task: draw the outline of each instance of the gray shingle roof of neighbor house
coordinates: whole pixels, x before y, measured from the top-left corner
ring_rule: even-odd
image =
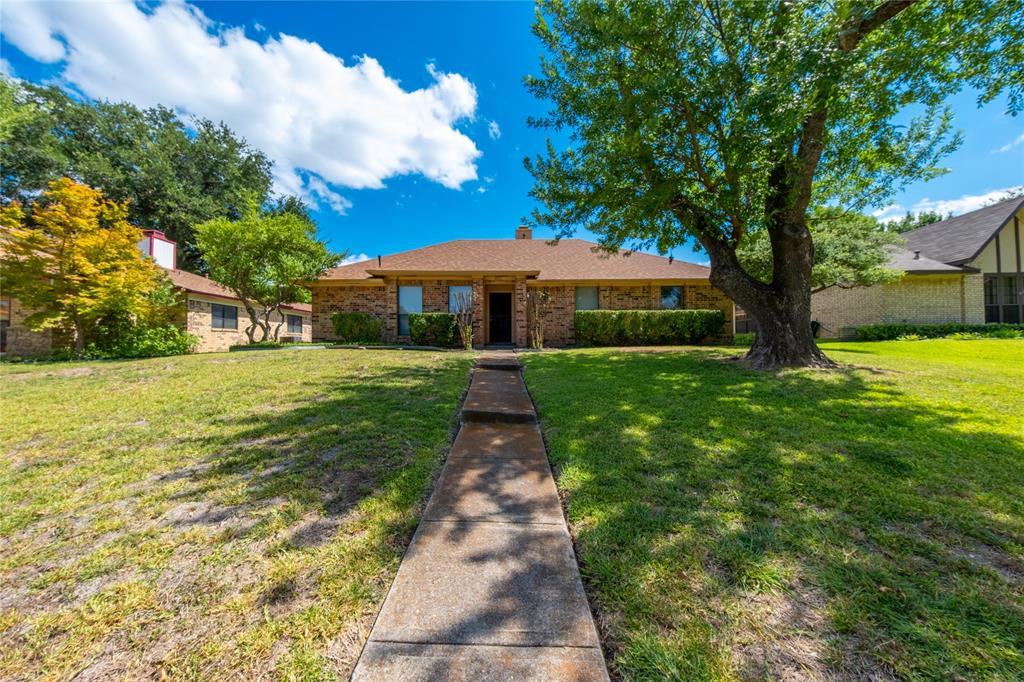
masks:
[[[976,257],[994,236],[1024,204],[1024,197],[1013,197],[968,213],[924,226],[905,234],[908,251],[919,251],[931,259],[954,265],[959,265],[970,261]]]
[[[888,264],[890,268],[903,271],[909,274],[934,274],[974,272],[974,269],[948,264],[926,257],[919,251],[913,251],[900,247],[892,247],[890,260]]]

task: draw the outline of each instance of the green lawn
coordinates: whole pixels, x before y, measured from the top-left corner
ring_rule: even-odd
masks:
[[[585,580],[614,671],[626,679],[1024,679],[1024,341],[937,341],[824,344],[829,355],[846,366],[841,371],[754,372],[731,360],[739,348],[637,353],[600,349],[528,355],[526,379],[538,408],[577,544]]]
[[[462,353],[315,350],[206,355],[133,361],[0,366],[0,666],[0,679],[112,679],[168,676],[181,679],[335,679],[347,675],[416,523],[422,502],[449,443],[460,396],[467,384],[471,355]]]

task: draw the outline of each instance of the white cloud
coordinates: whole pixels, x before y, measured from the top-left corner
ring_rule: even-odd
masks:
[[[9,77],[14,77],[15,73],[13,67],[7,59],[0,57],[0,74]]]
[[[501,135],[501,130],[499,124],[495,121],[491,120],[488,124],[488,134],[491,139],[494,140],[500,139]]]
[[[1007,152],[1014,147],[1023,143],[1024,143],[1024,133],[1022,133],[1011,142],[998,148],[991,151],[992,154],[999,153],[1003,153]]]
[[[341,261],[341,265],[347,265],[351,264],[366,261],[371,259],[367,254],[363,253],[347,256]]]
[[[481,194],[486,193],[487,189],[483,186],[479,186],[480,187],[477,187],[476,191]]]
[[[32,58],[47,63],[63,63],[61,78],[66,85],[94,98],[130,101],[140,106],[169,105],[184,113],[224,122],[275,161],[275,190],[296,193],[342,211],[352,205],[332,188],[381,188],[389,177],[416,173],[453,190],[477,178],[476,159],[481,155],[474,142],[455,127],[460,120],[474,118],[477,102],[476,87],[461,75],[441,72],[433,63],[425,66],[433,82],[422,89],[408,90],[387,74],[380,62],[365,54],[348,64],[313,42],[283,34],[260,41],[247,38],[242,28],[215,25],[197,7],[176,0],[147,9],[128,0],[105,3],[26,3],[7,0],[0,5],[0,23],[4,37]]]
[[[264,32],[266,31],[266,27],[260,23],[256,21],[253,25],[254,30],[258,32]]]
[[[909,211],[915,214],[923,212],[936,212],[943,216],[950,214],[958,215],[978,209],[1002,198],[1012,192],[1024,191],[1024,185],[1018,185],[990,191],[980,194],[966,195],[953,199],[935,200],[928,198],[921,199],[908,209],[899,204],[892,204],[871,214],[882,222],[890,222],[901,219]]]

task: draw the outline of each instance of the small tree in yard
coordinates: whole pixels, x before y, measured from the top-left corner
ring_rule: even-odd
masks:
[[[5,295],[17,298],[33,312],[25,319],[31,329],[67,329],[72,331],[75,353],[81,354],[92,331],[101,319],[115,315],[150,316],[155,299],[151,296],[165,278],[157,266],[143,256],[136,245],[143,233],[127,222],[127,206],[104,199],[101,192],[67,178],[50,182],[48,190],[35,203],[29,220],[16,202],[0,211],[0,254],[0,287]]]
[[[473,346],[473,328],[472,324],[473,306],[473,293],[459,292],[455,294],[456,312],[456,324],[461,343],[464,349],[471,350]]]
[[[747,357],[754,367],[833,365],[814,343],[810,321],[810,296],[814,280],[815,250],[808,217],[815,206],[838,205],[854,210],[883,205],[905,184],[942,174],[936,162],[960,143],[944,100],[966,85],[978,89],[981,104],[1007,91],[1010,113],[1018,114],[1024,102],[1024,52],[1020,49],[1024,15],[1020,0],[704,0],[700,2],[621,2],[544,0],[533,28],[547,49],[539,76],[526,79],[530,90],[554,104],[551,113],[533,124],[566,133],[563,143],[525,165],[534,177],[535,221],[565,235],[583,226],[597,232],[604,247],[655,247],[663,253],[692,239],[709,255],[711,281],[754,318],[760,331]],[[746,268],[737,250],[762,232],[770,251],[770,273],[762,277]]]
[[[214,219],[195,227],[198,247],[209,267],[210,277],[232,290],[241,301],[250,319],[250,324],[245,330],[250,343],[277,338],[281,324],[271,331],[271,317],[286,303],[308,300],[309,294],[301,283],[317,279],[328,269],[337,265],[343,255],[331,253],[323,242],[316,239],[316,227],[311,221],[294,212],[287,211],[264,214],[253,202],[240,220],[235,221],[224,218]]]
[[[530,344],[535,350],[544,348],[546,321],[549,311],[551,296],[548,288],[530,290],[527,295],[528,313],[530,324]]]

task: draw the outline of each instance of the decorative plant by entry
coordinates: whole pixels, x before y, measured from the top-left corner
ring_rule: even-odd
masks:
[[[455,313],[457,330],[462,347],[467,350],[471,350],[473,346],[472,314],[474,297],[471,290],[470,292],[460,292],[455,295],[456,311]]]
[[[546,288],[530,290],[527,297],[528,305],[530,340],[531,346],[535,349],[542,349],[544,345],[545,322],[548,315],[551,301],[550,291]]]

